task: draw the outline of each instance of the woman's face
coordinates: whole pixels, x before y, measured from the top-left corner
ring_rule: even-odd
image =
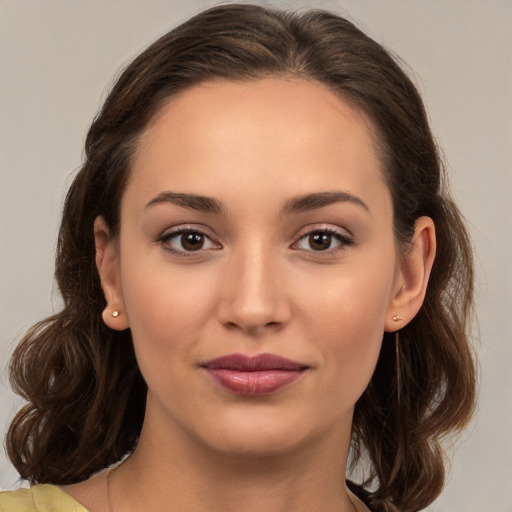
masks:
[[[171,99],[160,111],[142,137],[121,206],[121,228],[114,261],[114,309],[121,309],[121,316],[108,321],[116,328],[130,327],[140,368],[149,388],[146,422],[154,431],[169,432],[224,453],[282,453],[330,435],[349,435],[354,404],[366,388],[376,364],[384,331],[391,322],[393,297],[401,287],[401,275],[393,237],[392,204],[365,117],[322,86],[305,80],[267,79],[242,83],[212,82],[195,87]]]

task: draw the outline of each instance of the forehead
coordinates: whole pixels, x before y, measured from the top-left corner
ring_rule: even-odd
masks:
[[[307,193],[316,188],[325,189],[342,186],[355,193],[377,181],[381,187],[383,181],[370,122],[362,113],[320,84],[302,79],[267,78],[247,82],[211,81],[191,88],[171,98],[157,113],[143,134],[133,160],[132,176],[129,181],[140,194],[153,194],[168,188],[208,195],[223,194],[227,185],[254,192],[281,187],[293,195]]]

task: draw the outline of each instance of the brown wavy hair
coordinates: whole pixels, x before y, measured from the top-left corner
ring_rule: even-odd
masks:
[[[418,511],[436,499],[444,484],[444,457],[440,442],[445,435],[466,426],[475,403],[475,368],[468,337],[473,291],[472,252],[461,215],[447,193],[442,163],[418,91],[393,57],[385,49],[345,19],[325,11],[285,12],[252,5],[229,4],[204,11],[157,40],[122,72],[87,134],[85,161],[70,188],[65,202],[56,255],[56,278],[64,304],[63,310],[31,328],[15,351],[10,366],[12,387],[29,402],[12,421],[7,437],[8,455],[22,477],[33,483],[67,484],[82,481],[135,449],[144,416],[147,387],[137,367],[129,330],[118,332],[105,327],[100,315],[106,305],[95,263],[93,221],[102,214],[114,236],[118,233],[120,201],[130,169],[130,161],[145,127],[168,97],[207,80],[251,80],[271,76],[292,76],[319,82],[364,113],[371,122],[394,207],[394,231],[398,248],[406,248],[419,216],[430,216],[436,225],[437,254],[423,306],[415,318],[399,332],[401,353],[397,359],[394,334],[385,333],[377,368],[366,391],[356,405],[353,424],[352,465],[366,460],[370,471],[356,489],[375,510]]]

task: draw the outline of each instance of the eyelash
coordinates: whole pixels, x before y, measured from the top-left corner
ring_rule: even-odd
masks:
[[[345,248],[354,244],[354,240],[347,234],[333,228],[327,227],[323,227],[310,230],[303,234],[298,241],[294,243],[292,247],[297,245],[300,241],[317,234],[329,235],[336,240],[339,244],[338,246],[325,250],[318,250],[310,249],[305,251],[313,254],[318,257],[333,255],[337,252],[345,249]]]
[[[214,244],[221,245],[213,241],[208,234],[201,230],[197,228],[193,227],[183,227],[161,235],[156,241],[165,247],[164,249],[180,257],[192,257],[199,254],[203,253],[206,249],[201,248],[196,251],[192,251],[180,250],[173,248],[170,244],[171,240],[185,234],[196,234],[201,235],[204,239],[209,241]]]
[[[322,234],[331,236],[340,244],[336,247],[324,250],[304,249],[302,250],[313,254],[317,257],[327,256],[343,250],[347,247],[354,244],[354,240],[346,234],[333,228],[325,227],[310,230],[302,234],[298,240],[291,245],[292,249],[296,246],[303,240],[317,234]],[[196,234],[200,235],[206,240],[213,244],[221,245],[216,242],[212,241],[211,237],[203,231],[194,227],[183,227],[162,235],[155,241],[164,246],[164,249],[180,257],[192,257],[200,254],[207,250],[213,250],[201,248],[196,251],[181,250],[173,248],[170,244],[171,240],[185,234]],[[299,247],[297,250],[301,250]]]

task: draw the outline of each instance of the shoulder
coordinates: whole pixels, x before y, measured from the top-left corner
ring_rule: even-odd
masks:
[[[31,512],[36,510],[34,504],[31,489],[25,489],[23,488],[16,491],[12,491],[0,492],[0,512],[13,512],[17,511],[22,512]]]
[[[87,512],[87,510],[65,493],[55,486],[47,484],[41,484],[28,489],[21,489],[14,491],[0,492],[0,512]]]

